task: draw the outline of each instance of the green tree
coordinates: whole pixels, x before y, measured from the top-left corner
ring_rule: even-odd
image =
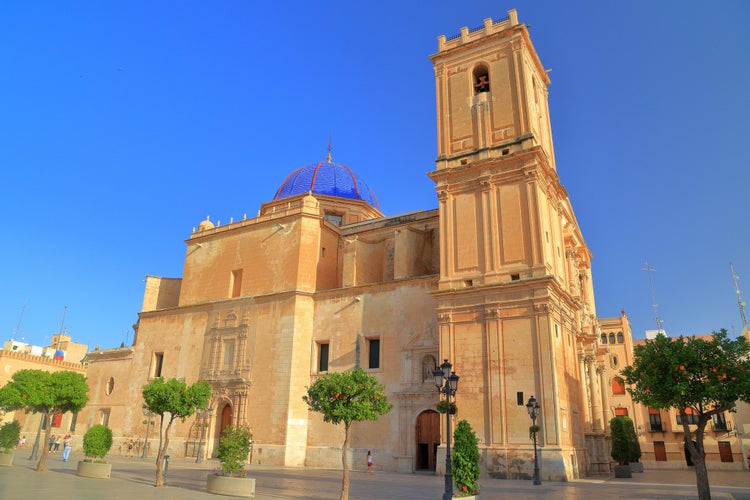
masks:
[[[211,395],[211,387],[208,381],[199,381],[187,387],[185,380],[173,378],[165,382],[160,376],[144,386],[142,392],[147,409],[156,415],[160,415],[160,439],[156,462],[156,479],[155,486],[160,487],[164,485],[163,470],[163,462],[169,443],[169,434],[174,420],[178,418],[184,419],[192,415],[199,409],[206,407]]]
[[[7,422],[0,427],[0,453],[5,453],[9,454],[13,452],[13,450],[17,443],[20,435],[21,427],[17,419],[10,422]]]
[[[364,370],[358,368],[352,371],[344,372],[331,372],[321,376],[313,385],[307,388],[307,393],[303,398],[309,409],[322,414],[324,421],[337,425],[343,423],[345,432],[344,442],[342,448],[342,458],[343,474],[341,500],[348,500],[349,476],[347,458],[350,426],[354,421],[376,420],[382,415],[386,414],[392,409],[392,405],[388,403],[384,391],[384,386],[378,382],[376,378],[367,374]]]
[[[714,333],[710,340],[695,337],[670,339],[662,335],[634,348],[634,363],[622,371],[633,400],[651,408],[674,409],[680,414],[687,449],[695,466],[696,479],[699,499],[710,500],[710,489],[705,460],[704,432],[713,415],[733,411],[737,401],[750,402],[750,344],[743,336],[731,341],[724,328]],[[697,424],[693,433],[690,428],[686,412],[689,407],[697,416]]]
[[[452,457],[452,468],[453,480],[456,488],[459,492],[458,496],[464,496],[477,495],[479,492],[479,486],[477,482],[480,475],[479,462],[480,456],[478,446],[478,439],[467,420],[460,420],[454,432],[454,451]]]
[[[88,400],[88,394],[89,388],[83,375],[78,373],[67,371],[48,372],[41,370],[24,369],[14,373],[11,380],[0,389],[0,408],[4,411],[13,411],[22,409],[27,413],[40,413],[44,421],[48,422],[51,415],[69,412],[77,412],[84,408]],[[45,470],[48,453],[48,446],[42,446],[42,453],[36,468],[40,472]],[[43,443],[48,442],[51,432],[51,425],[47,425]]]
[[[252,438],[252,433],[249,427],[245,426],[235,426],[229,425],[224,430],[220,439],[217,451],[217,457],[221,464],[222,472],[226,475],[236,477],[242,473],[253,443]]]
[[[619,417],[615,417],[610,420],[611,448],[611,457],[621,465],[626,465],[629,463],[631,454],[630,449],[630,441],[627,435],[624,424],[623,419]]]
[[[83,447],[84,455],[92,461],[102,461],[109,451],[113,443],[113,437],[111,429],[101,424],[93,425],[85,434],[83,441]]]
[[[624,430],[628,441],[629,451],[628,461],[629,463],[638,461],[642,455],[635,428],[634,421],[627,416],[622,417]]]

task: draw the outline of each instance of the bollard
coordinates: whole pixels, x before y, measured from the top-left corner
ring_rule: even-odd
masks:
[[[165,484],[166,484],[168,469],[170,455],[165,455],[164,458],[164,464],[163,479]]]

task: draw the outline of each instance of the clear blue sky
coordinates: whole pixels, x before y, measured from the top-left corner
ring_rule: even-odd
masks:
[[[436,157],[434,75],[428,56],[437,51],[437,35],[457,35],[461,26],[480,27],[484,18],[502,19],[515,7],[521,21],[531,25],[531,37],[545,67],[551,68],[550,106],[558,169],[591,250],[598,315],[606,318],[627,310],[636,338],[655,326],[648,274],[640,270],[647,259],[657,270],[653,277],[660,315],[670,335],[704,333],[723,327],[738,333],[740,318],[729,267],[733,261],[746,297],[750,299],[750,236],[747,203],[750,179],[747,149],[750,139],[750,2],[644,1],[434,1],[428,3],[384,0],[377,2],[132,1],[123,2],[3,2],[0,6],[0,166],[0,205],[4,219],[1,251],[0,334],[44,345],[59,328],[66,305],[65,329],[78,341],[107,348],[131,341],[147,275],[180,277],[189,232],[209,214],[214,222],[255,215],[292,169],[325,159],[329,134],[333,141],[333,160],[350,166],[373,188],[386,215],[437,207],[432,181],[427,177]]]

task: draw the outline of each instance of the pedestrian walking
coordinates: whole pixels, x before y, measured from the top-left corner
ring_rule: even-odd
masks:
[[[373,460],[372,455],[370,450],[368,450],[367,455],[367,473],[371,473],[372,472]]]
[[[72,436],[68,434],[65,435],[63,442],[63,449],[62,458],[64,462],[67,462],[72,448]]]

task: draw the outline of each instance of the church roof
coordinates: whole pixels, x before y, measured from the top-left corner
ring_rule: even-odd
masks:
[[[373,207],[380,210],[376,196],[369,186],[347,166],[327,161],[298,168],[288,175],[275,194],[274,200],[282,199],[300,194],[311,192],[317,194],[365,201]]]

